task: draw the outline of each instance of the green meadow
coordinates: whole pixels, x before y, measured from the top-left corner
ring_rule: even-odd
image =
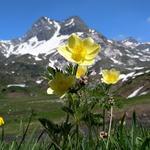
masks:
[[[63,105],[63,101],[61,100],[57,97],[53,95],[47,95],[43,93],[39,93],[35,96],[30,96],[26,94],[21,97],[19,96],[13,97],[9,95],[1,95],[0,100],[0,114],[4,117],[5,121],[5,135],[11,135],[13,136],[20,135],[20,131],[22,134],[22,130],[26,125],[28,122],[32,111],[33,115],[32,120],[30,125],[32,129],[34,128],[41,127],[39,122],[38,119],[41,118],[46,118],[57,122],[61,122],[65,116],[64,110],[63,112],[61,108]],[[143,113],[144,108],[147,114],[150,115],[149,107],[150,109],[150,95],[143,95],[145,96],[141,96],[128,99],[122,99],[124,98],[119,99],[120,103],[120,108],[119,108],[115,111],[115,115],[120,118],[123,113],[127,111],[128,112],[132,113],[133,110],[137,111],[137,114]],[[94,111],[100,111],[98,109]],[[138,110],[135,109],[138,108]]]

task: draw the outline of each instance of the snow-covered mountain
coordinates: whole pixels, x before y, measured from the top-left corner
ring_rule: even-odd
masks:
[[[131,37],[121,41],[117,41],[108,39],[100,33],[95,30],[91,29],[78,17],[74,16],[62,22],[50,19],[51,18],[43,17],[39,18],[32,26],[25,35],[19,38],[6,41],[0,40],[0,77],[2,85],[16,83],[27,83],[31,82],[36,83],[40,80],[41,74],[45,70],[46,66],[55,64],[57,66],[62,67],[66,65],[66,60],[58,54],[57,49],[59,45],[64,43],[70,35],[70,34],[75,33],[82,37],[92,37],[95,41],[101,45],[102,49],[98,56],[97,56],[95,65],[92,67],[94,71],[99,72],[101,68],[110,68],[114,67],[119,69],[123,73],[122,78],[123,82],[130,80],[130,74],[134,74],[133,78],[135,79],[137,76],[147,74],[149,78],[150,65],[150,43],[145,43],[139,42]],[[150,92],[150,87],[146,86],[146,92]],[[150,84],[150,78],[146,81]],[[125,95],[128,96],[133,93],[129,93]],[[140,90],[144,89],[144,87]],[[139,88],[139,86],[136,87]]]

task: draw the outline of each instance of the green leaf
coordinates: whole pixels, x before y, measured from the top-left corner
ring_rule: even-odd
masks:
[[[72,74],[73,70],[73,65],[71,64],[69,64],[66,69],[66,71],[69,75]]]
[[[66,106],[63,106],[62,109],[64,111],[67,113],[71,114],[72,116],[74,113],[74,111],[70,108]]]
[[[133,128],[135,128],[137,123],[136,114],[135,110],[134,112],[133,110],[132,119],[132,124]]]
[[[132,148],[135,149],[136,143],[136,137],[135,133],[136,127],[136,112],[134,111],[132,115],[132,123],[131,136],[132,144]]]
[[[48,73],[54,77],[55,75],[55,71],[56,73],[55,69],[49,66],[47,68]]]
[[[65,122],[61,124],[61,129],[62,135],[69,135],[70,132],[73,126],[71,123],[69,123]]]
[[[44,128],[48,130],[51,134],[60,133],[60,129],[58,125],[49,120],[42,118],[39,119],[39,120],[41,124],[42,124]]]
[[[46,71],[43,77],[44,79],[48,80],[52,80],[53,78],[54,77],[47,72]]]
[[[140,150],[146,150],[150,149],[150,137],[149,137],[147,138],[146,138],[142,145]],[[146,149],[147,148],[149,149]]]
[[[82,119],[84,121],[88,123],[89,123],[94,126],[98,126],[102,125],[103,120],[103,116],[101,114],[93,113],[90,112],[86,114]]]

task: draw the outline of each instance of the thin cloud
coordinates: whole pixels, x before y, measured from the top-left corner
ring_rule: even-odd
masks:
[[[150,17],[148,17],[147,20],[148,23],[150,23]]]

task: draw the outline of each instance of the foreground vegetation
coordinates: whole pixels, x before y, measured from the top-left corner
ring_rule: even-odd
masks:
[[[47,129],[43,129],[38,120],[40,118],[46,118],[46,122],[50,129],[57,130],[54,132],[58,132],[57,122],[60,126],[66,116],[64,111],[62,109],[65,104],[60,101],[57,97],[53,95],[49,96],[41,94],[33,97],[29,96],[19,97],[15,97],[1,96],[1,104],[0,108],[1,112],[5,119],[5,132],[3,140],[0,144],[1,149],[16,150],[16,149],[25,150],[31,150],[63,149],[90,149],[113,149],[118,150],[122,149],[124,150],[129,149],[142,150],[144,149],[149,150],[150,146],[150,131],[149,126],[145,126],[137,121],[139,120],[135,113],[132,114],[131,120],[128,119],[128,116],[123,115],[128,109],[132,108],[130,111],[134,110],[135,106],[139,106],[144,108],[146,104],[146,106],[150,106],[149,95],[144,95],[139,97],[135,97],[130,99],[120,99],[120,108],[116,108],[112,125],[111,135],[109,139],[109,144],[107,147],[107,140],[108,136],[107,132],[102,132],[102,124],[95,126],[92,130],[92,136],[95,138],[90,138],[88,128],[82,121],[80,127],[81,134],[80,132],[78,139],[78,147],[76,147],[76,137],[69,135],[67,145],[63,148],[56,144],[55,141],[50,138],[47,133]],[[99,112],[99,107],[98,104],[95,108],[94,112]],[[27,128],[31,113],[32,115],[31,121],[28,128]],[[108,130],[108,119],[107,121],[106,130]],[[135,110],[139,114],[140,114],[139,110]],[[49,122],[49,120],[53,121],[55,123]],[[118,117],[115,120],[115,116],[120,116]],[[56,133],[56,139],[58,136]],[[71,118],[71,123],[73,120]]]
[[[109,143],[107,146],[107,141],[108,135],[105,133],[100,132],[99,130],[95,130],[93,133],[94,138],[90,138],[89,136],[89,132],[84,132],[84,127],[82,133],[83,131],[84,139],[80,134],[78,141],[79,143],[77,147],[77,145],[75,137],[71,136],[72,135],[68,136],[69,141],[68,141],[66,146],[62,149],[56,142],[58,141],[54,141],[47,135],[45,130],[41,130],[40,133],[38,128],[31,133],[28,129],[30,122],[29,123],[24,130],[20,138],[17,138],[10,142],[2,141],[0,143],[1,150],[17,150],[21,149],[22,150],[47,150],[49,149],[53,150],[57,149],[59,150],[64,149],[73,150],[71,149],[88,150],[101,150],[99,149],[106,150],[104,149],[118,150],[122,149],[123,150],[149,150],[150,148],[150,129],[142,127],[137,121],[136,118],[136,114],[137,113],[133,112],[131,126],[125,124],[126,116],[122,116],[121,120],[113,123],[112,132],[112,133],[109,139]],[[55,132],[57,138],[58,129],[58,125],[57,127],[49,122],[48,125],[48,130],[51,131]]]

